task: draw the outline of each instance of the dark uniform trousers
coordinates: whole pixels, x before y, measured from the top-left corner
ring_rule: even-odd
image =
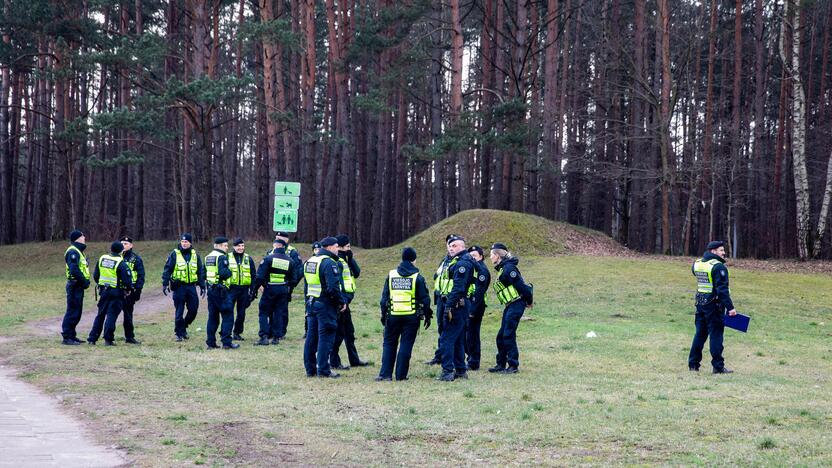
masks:
[[[82,314],[84,292],[83,285],[76,281],[67,281],[66,286],[66,294],[67,302],[66,311],[62,323],[62,335],[64,339],[76,339],[76,327],[80,321]]]
[[[485,310],[485,305],[478,305],[474,308],[466,328],[465,352],[467,356],[467,365],[469,369],[478,369],[480,365],[481,355],[481,339],[480,334],[482,321]]]
[[[465,344],[465,331],[468,320],[470,307],[470,302],[465,299],[465,306],[454,309],[450,321],[447,317],[447,304],[443,309],[440,321],[444,322],[443,329],[440,335],[440,349],[442,357],[442,368],[444,373],[462,373],[466,371],[464,344]]]
[[[712,359],[712,365],[714,369],[719,370],[724,369],[723,346],[724,322],[724,308],[717,302],[709,304],[696,306],[695,323],[696,331],[693,340],[689,356],[689,367],[695,368],[699,368],[702,358],[702,351],[706,340],[710,337],[710,352]]]
[[[439,299],[436,303],[437,313],[436,317],[440,317],[437,321],[437,333],[438,331],[437,346],[434,356],[434,361],[440,362],[442,361],[441,342],[441,337],[444,330],[444,317],[445,305],[443,299]]]
[[[516,339],[516,332],[522,317],[524,313],[526,304],[522,300],[518,299],[506,305],[503,312],[501,325],[496,338],[497,351],[496,360],[497,367],[504,367],[506,364],[511,367],[517,367],[519,364],[519,351]]]
[[[321,300],[314,300],[311,306],[308,318],[308,331],[304,349],[304,362],[307,375],[316,375],[328,376],[331,372],[329,358],[334,342],[337,326],[337,311],[336,306]]]
[[[233,334],[240,335],[244,332],[244,326],[246,315],[246,311],[250,304],[249,300],[250,290],[250,286],[230,285],[230,299],[231,305],[236,311],[236,315],[233,328]]]
[[[126,340],[135,340],[133,317],[134,310],[136,302],[134,295],[135,291],[123,299],[123,321],[124,335]]]
[[[264,290],[259,303],[259,336],[262,338],[281,338],[280,332],[282,327],[285,336],[285,326],[283,323],[283,314],[288,315],[289,288],[284,285],[267,285]]]
[[[124,290],[119,288],[105,287],[100,288],[100,297],[98,303],[98,311],[88,337],[88,341],[93,343],[97,341],[101,335],[103,325],[103,336],[106,341],[113,341],[117,319],[122,309],[124,302]]]
[[[338,313],[337,322],[338,322],[335,339],[330,358],[330,363],[332,367],[339,367],[342,363],[339,354],[339,348],[343,342],[346,349],[349,362],[351,366],[357,366],[360,360],[355,344],[355,330],[351,315],[350,305],[348,305],[346,311]]]
[[[187,327],[196,319],[199,303],[199,297],[196,291],[196,284],[171,283],[171,288],[173,292],[173,300],[175,308],[175,318],[174,323],[176,336],[184,337],[187,331]],[[187,307],[187,314],[184,313]]]
[[[412,351],[420,324],[420,318],[415,314],[398,316],[394,315],[388,315],[384,330],[382,362],[379,377],[391,378],[395,361],[396,380],[403,380],[407,378]]]
[[[216,346],[216,334],[218,327],[220,330],[220,337],[223,345],[229,345],[232,343],[233,313],[229,291],[227,287],[220,285],[208,285],[208,316],[206,328],[207,334],[206,344],[210,346]]]

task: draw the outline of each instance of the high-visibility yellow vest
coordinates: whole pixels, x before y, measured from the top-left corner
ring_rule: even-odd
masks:
[[[210,285],[220,284],[224,285],[228,285],[228,279],[221,281],[219,278],[219,261],[223,256],[227,256],[227,254],[214,250],[205,256],[206,282]]]
[[[453,257],[443,269],[444,262],[436,272],[440,274],[437,278],[437,286],[436,288],[440,295],[445,295],[449,294],[453,286],[453,280],[450,276],[450,268],[457,263],[459,257]]]
[[[713,294],[713,280],[712,271],[715,266],[720,263],[718,259],[713,259],[706,261],[700,260],[695,261],[693,267],[693,272],[697,280],[697,292],[705,294]]]
[[[520,298],[520,296],[514,285],[504,285],[498,278],[494,283],[494,288],[501,306],[512,302]]]
[[[90,275],[88,262],[84,254],[75,245],[70,245],[65,252],[65,257],[70,251],[74,251],[78,253],[79,257],[78,265],[84,279],[88,280],[90,279]],[[67,280],[72,279],[70,272],[68,264],[66,267],[66,276]]]
[[[321,296],[322,292],[322,282],[320,276],[320,265],[327,256],[319,255],[308,259],[304,266],[304,277],[307,287],[306,296],[317,298]]]
[[[343,259],[339,257],[339,261],[342,265],[342,276],[344,287],[344,292],[350,293],[354,293],[356,291],[356,287],[355,280],[351,273],[348,263]]]
[[[250,258],[248,254],[244,253],[242,262],[238,264],[234,254],[228,254],[229,267],[231,272],[230,285],[247,286],[251,285],[252,277]]]
[[[98,282],[99,286],[106,286],[111,288],[124,287],[125,285],[120,284],[118,280],[118,275],[117,271],[119,266],[123,260],[123,256],[117,256],[106,254],[100,257],[98,264],[99,274],[99,278]]]
[[[390,302],[389,309],[391,315],[412,315],[416,313],[416,283],[418,272],[409,276],[403,277],[395,270],[391,270],[388,275],[388,287],[390,295]]]
[[[192,284],[198,282],[198,265],[197,254],[195,250],[191,251],[190,260],[186,262],[180,248],[174,249],[176,263],[170,279],[181,283]]]
[[[286,285],[286,275],[289,271],[291,263],[290,260],[276,257],[272,257],[271,266],[272,270],[278,270],[278,272],[270,271],[269,278],[269,285]]]

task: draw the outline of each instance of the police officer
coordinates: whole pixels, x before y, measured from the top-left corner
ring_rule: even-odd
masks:
[[[504,243],[494,243],[491,248],[490,258],[499,275],[494,284],[494,290],[501,305],[505,306],[500,327],[496,339],[497,348],[496,365],[488,370],[489,372],[507,374],[513,374],[518,372],[519,360],[519,351],[516,340],[516,332],[521,318],[526,308],[533,306],[533,292],[530,286],[526,284],[517,268],[520,259],[510,253]]]
[[[303,277],[303,260],[295,247],[291,246],[289,240],[289,233],[282,231],[276,231],[272,249],[265,254],[267,255],[271,254],[277,247],[277,242],[278,240],[282,241],[285,246],[285,253],[294,260],[294,266],[297,270],[293,273],[293,277],[299,278]],[[286,321],[284,326],[288,327],[288,312],[285,317]],[[292,292],[290,289],[289,302],[291,302]]]
[[[329,357],[334,341],[337,324],[337,313],[346,310],[347,300],[342,291],[342,273],[337,254],[338,250],[337,241],[334,237],[327,237],[321,240],[322,249],[317,256],[311,258],[305,263],[304,270],[308,299],[311,303],[308,320],[309,326],[304,348],[304,360],[307,376],[317,376],[323,378],[336,378],[340,375],[330,370]]]
[[[304,323],[304,332],[303,337],[304,341],[307,337],[308,329],[308,318],[310,314],[311,306],[311,302],[307,293],[307,286],[305,282],[304,285],[305,312]],[[320,242],[315,241],[312,245],[312,255],[313,257],[318,255],[321,249]]]
[[[444,321],[443,331],[440,337],[440,349],[442,353],[442,373],[438,380],[445,381],[452,381],[458,378],[467,378],[464,349],[465,337],[465,330],[471,310],[471,302],[468,296],[470,288],[474,281],[474,261],[467,252],[464,238],[456,235],[448,239],[449,253],[452,257],[446,272],[440,279],[443,283],[441,300],[443,313],[440,319]]]
[[[354,297],[356,289],[356,280],[360,275],[360,269],[351,251],[350,238],[346,235],[335,236],[338,242],[338,255],[342,270],[343,292],[348,301],[346,310],[338,315],[338,326],[332,352],[330,356],[330,364],[333,369],[345,370],[350,368],[342,364],[339,354],[340,345],[344,342],[350,366],[359,367],[367,367],[368,363],[360,359],[355,344],[355,330],[351,315],[350,304]]]
[[[472,303],[471,312],[466,332],[465,352],[467,356],[467,366],[469,370],[479,370],[481,354],[481,346],[480,333],[482,320],[487,306],[486,301],[486,292],[490,284],[491,278],[490,273],[487,267],[484,263],[483,250],[480,246],[473,246],[468,249],[469,255],[473,258],[475,271],[475,281],[473,285],[473,294],[470,295]]]
[[[88,262],[83,252],[86,248],[85,235],[79,230],[73,230],[69,235],[70,245],[65,252],[65,274],[67,279],[66,290],[67,303],[64,317],[62,323],[62,345],[78,345],[82,342],[77,338],[76,327],[81,318],[83,305],[84,292],[90,285],[90,275]]]
[[[441,290],[448,285],[450,280],[447,277],[446,273],[452,257],[450,253],[449,240],[453,237],[459,237],[454,234],[449,234],[446,238],[446,254],[440,263],[433,277],[434,281],[434,303],[436,307],[438,336],[437,341],[437,345],[434,356],[431,360],[424,362],[428,365],[440,365],[442,361],[440,346],[441,335],[443,331],[444,324],[441,318],[444,314],[443,305],[441,299]]]
[[[205,269],[202,259],[192,247],[193,238],[190,233],[183,233],[180,237],[179,245],[172,251],[167,260],[162,273],[162,292],[166,297],[172,290],[175,309],[175,318],[174,329],[177,341],[182,341],[189,338],[187,327],[196,319],[199,303],[199,297],[205,297]],[[196,287],[200,288],[200,296],[197,296]],[[187,315],[182,314],[187,306]]]
[[[95,345],[101,334],[103,324],[103,333],[106,346],[114,346],[114,335],[117,319],[122,309],[125,296],[130,294],[133,287],[132,274],[127,264],[122,256],[123,246],[120,241],[114,241],[110,247],[110,253],[101,256],[98,262],[93,276],[98,286],[99,297],[98,306],[98,312],[95,318],[87,340],[90,345]]]
[[[219,347],[216,342],[216,332],[220,327],[220,336],[223,349],[238,349],[239,345],[232,342],[233,316],[233,307],[231,303],[228,285],[231,275],[227,253],[228,249],[228,239],[222,236],[214,238],[214,250],[205,256],[206,281],[208,289],[208,316],[206,328],[207,332],[206,346],[210,349]]]
[[[122,254],[124,261],[130,269],[133,288],[130,294],[125,297],[123,307],[123,325],[126,343],[138,345],[142,343],[135,338],[133,316],[135,303],[140,300],[143,287],[145,280],[145,272],[142,259],[133,249],[134,246],[132,238],[125,236],[120,239],[123,249]]]
[[[296,271],[295,261],[285,251],[285,243],[281,239],[274,242],[278,247],[262,260],[258,269],[252,290],[252,301],[256,296],[260,287],[264,285],[264,291],[259,303],[259,333],[260,339],[255,345],[277,345],[286,333],[286,318],[288,314],[288,307],[290,291],[298,284],[300,278],[294,276]]]
[[[697,280],[695,326],[696,330],[691,347],[688,364],[691,371],[699,371],[705,341],[710,337],[710,350],[713,373],[718,374],[733,373],[731,369],[726,368],[724,364],[723,349],[724,315],[735,316],[737,313],[730,296],[728,271],[725,262],[725,254],[724,241],[712,241],[707,245],[706,250],[702,258],[695,261],[692,266],[692,271]]]
[[[233,309],[236,305],[236,319],[235,317],[232,340],[245,340],[242,336],[247,309],[250,305],[252,300],[254,289],[252,286],[252,279],[256,272],[256,267],[253,258],[245,252],[245,241],[241,238],[236,238],[233,242],[233,253],[228,255],[229,267],[231,271],[231,276],[229,284],[230,301]]]
[[[402,260],[397,268],[389,272],[385,281],[380,299],[381,319],[384,330],[382,362],[379,374],[375,381],[391,381],[395,360],[396,381],[407,380],[410,358],[417,334],[421,317],[425,319],[425,330],[430,326],[432,316],[430,295],[424,278],[413,264],[417,257],[416,251],[409,246],[402,250]]]

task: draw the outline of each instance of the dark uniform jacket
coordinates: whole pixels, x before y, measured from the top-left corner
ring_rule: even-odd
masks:
[[[163,286],[168,286],[171,282],[171,277],[176,265],[176,256],[174,251],[172,251],[169,256],[163,268],[162,278]],[[198,279],[197,284],[204,289],[205,286],[206,272],[202,257],[198,256],[197,259],[197,271]],[[192,248],[186,250],[182,248],[182,255],[186,262],[189,262],[194,249]],[[171,286],[173,290],[178,285],[178,282],[173,282]],[[181,249],[181,248],[178,244],[175,249],[177,248]]]
[[[475,291],[473,297],[471,298],[475,308],[481,314],[484,310],[486,306],[485,301],[485,295],[490,284],[491,280],[491,274],[484,262],[483,261],[475,262],[474,261],[475,275]]]
[[[255,291],[261,286],[268,285],[270,274],[279,270],[272,268],[272,258],[279,258],[290,261],[289,268],[285,275],[287,286],[290,290],[296,288],[303,275],[297,276],[298,267],[296,258],[291,256],[285,252],[285,249],[275,249],[261,261],[256,271],[256,276],[253,280],[252,287]],[[300,271],[302,271],[302,265],[300,265]]]
[[[452,287],[445,300],[446,307],[453,308],[459,305],[461,299],[467,298],[469,286],[474,282],[475,261],[465,250],[457,255],[458,259],[455,264],[451,265],[448,270],[448,274],[453,283]]]
[[[85,278],[79,266],[80,256],[77,252],[70,250],[65,254],[65,261],[68,268],[70,277],[67,281],[74,282],[77,288],[79,286],[86,290],[90,285],[89,279]],[[76,242],[72,242],[72,245],[82,252],[86,249],[86,245]]]
[[[142,290],[144,285],[145,279],[145,271],[142,258],[131,249],[130,251],[124,253],[124,261],[131,264],[133,267],[133,269],[136,273],[136,280],[133,286],[133,289],[138,290]]]
[[[417,311],[419,311],[427,318],[431,318],[433,313],[431,309],[431,297],[424,278],[420,273],[416,279],[416,296],[415,296]],[[390,306],[390,294],[388,277],[385,278],[381,296],[379,303],[382,317],[387,316]],[[419,272],[419,270],[412,262],[406,261],[402,261],[397,268],[398,275],[404,277],[410,276]]]
[[[523,301],[528,305],[533,305],[533,294],[531,289],[523,279],[517,267],[520,259],[516,257],[504,259],[500,264],[496,266],[496,270],[500,273],[498,280],[507,287],[514,286]]]
[[[729,290],[729,277],[727,268],[724,264],[725,260],[717,255],[707,252],[702,256],[702,261],[706,262],[715,259],[719,261],[712,269],[713,293],[707,294],[697,293],[697,305],[709,305],[718,303],[729,311],[734,309]],[[691,270],[693,274],[693,264]]]
[[[126,261],[121,261],[116,269],[117,275],[118,287],[122,289],[129,290],[133,289],[134,287],[132,280],[132,275]],[[100,272],[99,263],[97,261],[93,275],[93,278],[98,284],[100,279]]]

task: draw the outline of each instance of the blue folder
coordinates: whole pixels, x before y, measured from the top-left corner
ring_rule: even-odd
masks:
[[[747,332],[750,320],[751,317],[737,313],[735,316],[725,315],[725,326],[736,330],[742,332]]]

